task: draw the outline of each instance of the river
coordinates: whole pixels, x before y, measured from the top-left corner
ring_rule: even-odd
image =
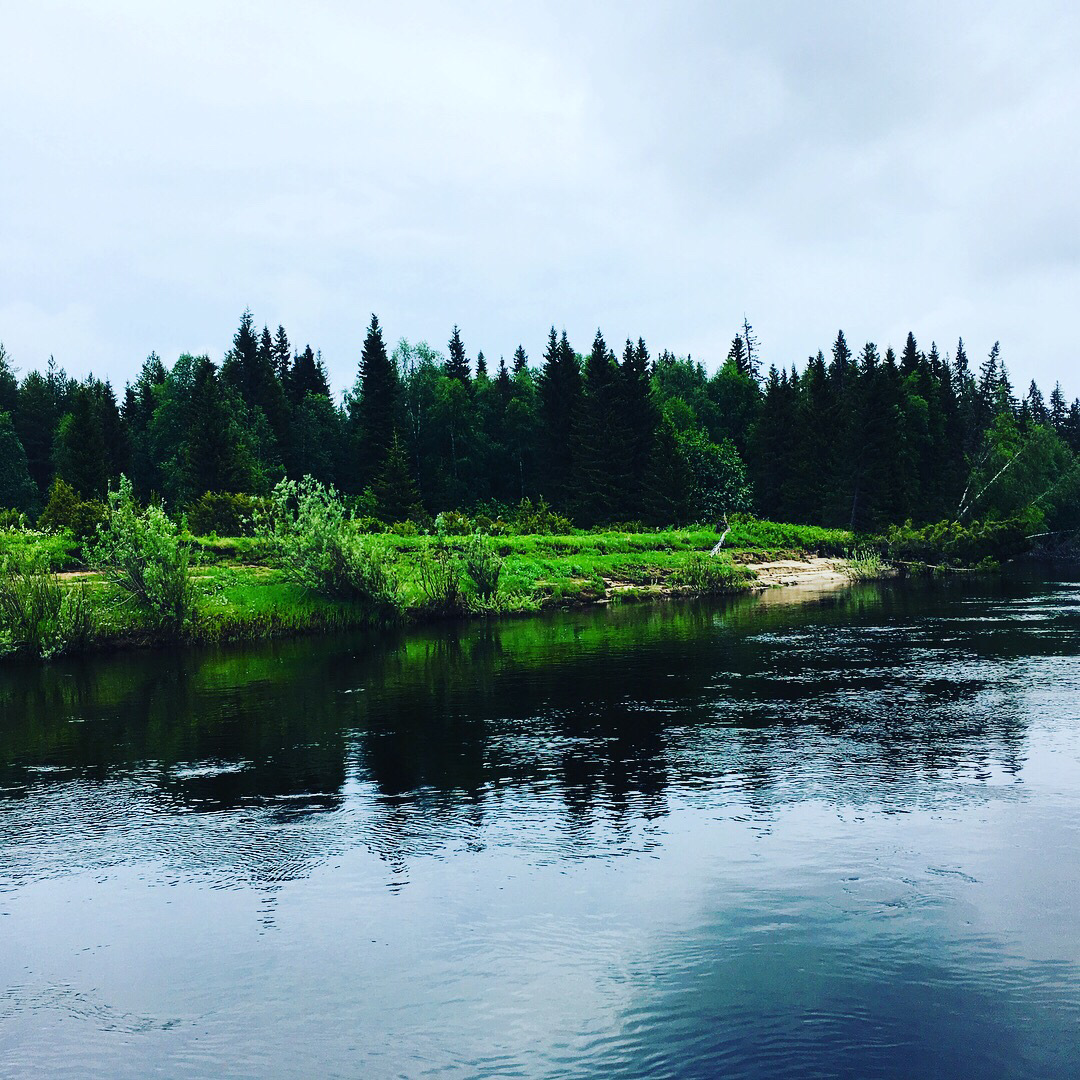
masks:
[[[445,1077],[1051,1078],[1080,1076],[1080,586],[1055,578],[855,588],[804,596],[781,592],[723,602],[619,607],[530,619],[223,649],[134,654],[0,669],[0,1077]]]

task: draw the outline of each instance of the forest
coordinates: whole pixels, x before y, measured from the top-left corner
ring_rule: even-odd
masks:
[[[124,474],[141,502],[163,502],[170,514],[189,514],[194,532],[241,532],[246,508],[282,480],[309,476],[346,494],[352,513],[376,526],[412,521],[422,528],[442,511],[459,510],[494,518],[525,500],[543,503],[582,528],[628,523],[655,527],[714,521],[739,510],[778,520],[875,533],[892,524],[1020,520],[1030,532],[1077,527],[1080,399],[1068,403],[1059,384],[1046,397],[1034,382],[1021,394],[1013,386],[998,344],[974,367],[961,339],[950,356],[933,344],[924,352],[910,332],[899,356],[870,342],[855,352],[840,331],[829,349],[792,366],[763,369],[754,329],[744,320],[722,364],[711,374],[701,361],[664,350],[652,356],[643,338],[627,339],[618,356],[599,331],[584,354],[553,326],[538,364],[519,346],[508,362],[470,354],[456,326],[444,352],[402,339],[392,348],[373,314],[359,356],[354,386],[337,401],[318,352],[293,347],[284,328],[260,330],[247,310],[220,365],[207,356],[181,355],[170,368],[154,353],[119,396],[109,381],[72,379],[54,363],[21,377],[0,345],[0,508],[43,527],[91,532],[109,491]]]

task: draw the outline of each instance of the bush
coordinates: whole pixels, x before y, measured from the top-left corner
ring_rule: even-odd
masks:
[[[28,522],[25,514],[19,511],[11,509],[0,509],[0,532],[6,531],[25,530],[28,526]]]
[[[246,494],[206,492],[187,509],[187,521],[189,530],[195,535],[204,536],[214,535],[226,537],[252,536],[254,529],[253,522],[254,514],[263,501]]]
[[[360,536],[354,528],[350,517],[333,487],[325,487],[309,476],[300,481],[281,481],[272,492],[265,510],[256,514],[257,536],[262,540],[288,577],[313,591],[337,598],[363,601],[385,611],[398,608],[396,578],[389,565],[389,551],[382,537]]]
[[[435,519],[435,531],[438,536],[469,536],[473,531],[473,524],[466,515],[458,511],[451,510],[439,513]]]
[[[46,659],[85,647],[93,636],[94,622],[84,582],[65,586],[42,560],[20,563],[10,560],[0,570],[0,652],[25,651]]]
[[[407,520],[393,523],[388,530],[392,535],[409,538],[419,536],[421,531],[417,524],[411,520]]]
[[[38,528],[48,532],[59,533],[66,529],[70,531],[77,542],[83,544],[94,538],[98,527],[106,518],[106,507],[101,501],[80,499],[72,487],[57,476],[50,488],[47,503],[37,521]]]
[[[880,542],[889,561],[907,565],[920,563],[958,567],[973,567],[987,560],[1000,563],[1014,557],[1026,549],[1028,528],[1023,521],[1015,520],[1000,522],[973,522],[969,526],[947,521],[915,528],[909,519],[904,525],[890,527]]]
[[[525,498],[508,514],[513,533],[520,535],[536,534],[541,535],[564,535],[573,532],[573,524],[569,519],[551,509],[542,497],[535,506],[529,498]]]
[[[168,518],[163,507],[152,505],[142,510],[134,500],[131,482],[122,475],[117,490],[109,492],[107,517],[88,553],[88,561],[150,616],[158,627],[178,634],[194,615],[194,589],[189,576],[190,546],[181,536],[178,526]]]
[[[481,600],[490,601],[496,597],[502,566],[502,561],[489,540],[479,534],[475,534],[464,543],[463,552],[466,570],[473,582],[478,596]]]

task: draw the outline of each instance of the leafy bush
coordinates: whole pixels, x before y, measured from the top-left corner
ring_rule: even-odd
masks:
[[[748,575],[746,571],[736,567],[726,557],[698,554],[690,557],[688,561],[676,571],[672,578],[673,583],[687,588],[700,595],[714,595],[732,591],[745,581]]]
[[[551,509],[542,497],[535,505],[526,497],[514,508],[510,511],[509,520],[513,533],[520,535],[534,534],[539,535],[551,535],[568,534],[573,531],[573,524],[569,519]]]
[[[473,525],[467,516],[459,511],[450,510],[439,513],[435,520],[435,531],[438,536],[469,536],[473,531]]]
[[[475,585],[477,595],[481,600],[490,601],[497,595],[498,585],[502,567],[502,561],[489,540],[480,534],[474,534],[464,543],[463,552],[466,570]]]
[[[460,613],[464,608],[464,599],[462,587],[462,564],[458,556],[445,541],[438,540],[432,546],[419,550],[416,554],[417,581],[424,598],[424,607],[428,612],[446,615]]]
[[[253,521],[255,511],[263,501],[246,494],[206,492],[187,509],[188,527],[193,534],[201,536],[215,535],[229,537],[251,536],[254,530]]]
[[[139,508],[134,498],[131,482],[121,475],[117,490],[109,492],[107,516],[88,552],[88,561],[153,619],[159,628],[178,634],[194,615],[194,589],[189,576],[190,544],[182,538],[179,528],[166,514],[162,505]]]
[[[390,610],[398,607],[396,578],[389,564],[389,551],[382,537],[360,536],[353,527],[349,514],[334,488],[324,486],[309,476],[300,481],[280,481],[272,492],[266,509],[256,514],[257,536],[265,543],[288,577],[313,591],[342,599],[363,601],[381,609]]]
[[[65,586],[43,561],[17,562],[9,559],[0,570],[0,652],[26,651],[46,659],[85,647],[93,635],[94,621],[84,582]]]
[[[1028,526],[1024,521],[1014,519],[1009,521],[973,522],[969,527],[950,520],[921,527],[914,527],[910,520],[903,525],[890,527],[880,543],[888,560],[900,564],[924,564],[972,567],[988,559],[994,562],[1002,562],[1014,557],[1026,549]]]
[[[17,510],[9,509],[0,509],[0,532],[6,531],[25,530],[28,526],[28,522],[25,514]]]
[[[388,530],[392,535],[411,538],[420,535],[420,529],[416,523],[410,520],[393,523]]]
[[[98,527],[106,518],[106,507],[101,501],[80,499],[75,490],[58,476],[51,485],[46,505],[38,519],[37,528],[48,532],[59,533],[67,528],[78,543],[84,543],[95,536]]]

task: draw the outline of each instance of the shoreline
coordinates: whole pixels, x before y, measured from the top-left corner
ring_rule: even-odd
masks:
[[[785,552],[783,558],[763,559],[756,553],[728,552],[731,565],[754,576],[719,589],[701,590],[687,585],[658,581],[646,584],[626,580],[615,575],[602,577],[603,591],[583,589],[572,596],[538,595],[535,606],[497,610],[432,611],[414,607],[406,609],[399,618],[384,623],[368,609],[343,601],[329,601],[312,594],[298,604],[247,614],[238,613],[212,618],[204,616],[180,636],[166,634],[151,626],[125,627],[110,634],[108,626],[81,647],[60,653],[55,659],[77,656],[106,655],[177,647],[252,643],[374,629],[381,625],[420,626],[455,620],[469,622],[495,618],[524,618],[629,603],[703,599],[807,590],[816,594],[839,589],[856,583],[842,569],[845,559]],[[0,668],[13,663],[46,663],[50,660],[19,649],[0,656]],[[83,582],[93,586],[98,577],[86,571],[66,571],[56,576],[67,582]]]

